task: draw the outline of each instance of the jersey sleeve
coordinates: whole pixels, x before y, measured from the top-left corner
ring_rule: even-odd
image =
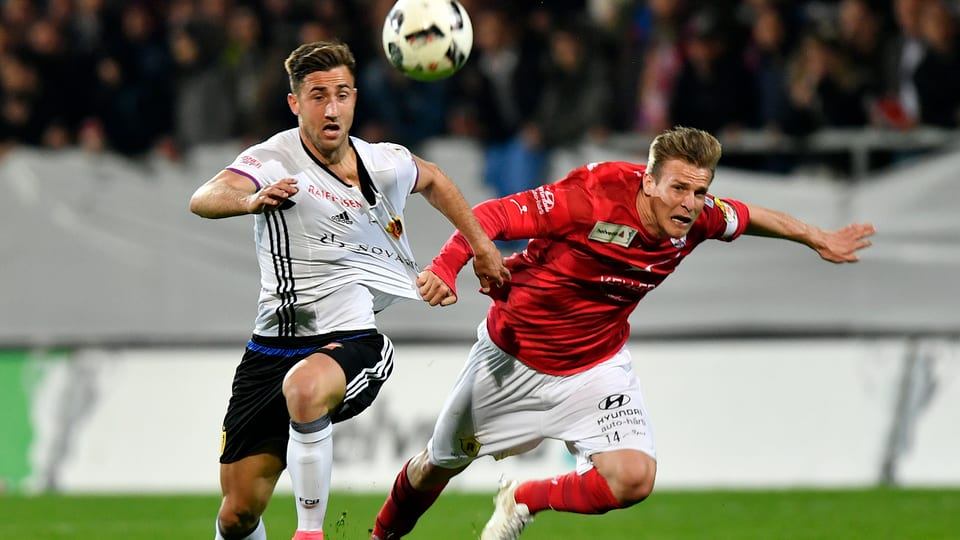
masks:
[[[395,168],[398,192],[407,195],[412,194],[416,189],[419,178],[419,170],[411,152],[407,147],[395,143],[385,142],[381,142],[374,145],[383,151],[377,154],[388,160],[391,167]]]
[[[496,240],[508,240],[562,237],[572,232],[578,215],[589,205],[583,194],[582,183],[564,180],[498,199],[489,200],[474,207],[474,213],[489,238]],[[452,234],[428,268],[444,281],[455,293],[456,276],[473,255],[472,249],[464,236],[458,230]]]
[[[749,224],[750,219],[748,206],[737,200],[716,197],[708,194],[704,206],[703,214],[707,230],[706,237],[730,242],[743,234]]]
[[[226,169],[250,179],[255,184],[257,191],[282,179],[290,176],[275,152],[266,151],[255,145],[241,153]]]

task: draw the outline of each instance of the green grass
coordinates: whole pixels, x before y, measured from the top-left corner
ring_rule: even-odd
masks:
[[[875,490],[659,492],[640,505],[601,516],[586,516],[548,512],[540,514],[523,535],[523,540],[592,539],[615,540],[686,540],[690,539],[733,540],[857,540],[949,540],[960,538],[960,490],[879,489]],[[0,539],[7,540],[164,540],[211,539],[218,496],[44,496],[0,496]],[[492,509],[492,494],[472,495],[446,492],[420,522],[409,540],[442,540],[475,538]],[[365,540],[383,496],[336,493],[331,497],[325,530],[328,540]],[[265,517],[271,540],[291,538],[296,518],[290,495],[277,494]]]

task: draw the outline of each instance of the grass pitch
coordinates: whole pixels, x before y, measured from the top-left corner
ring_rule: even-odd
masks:
[[[757,491],[657,492],[647,501],[633,508],[611,512],[600,517],[544,512],[523,533],[522,540],[592,539],[615,540],[703,540],[826,540],[954,540],[960,538],[960,490],[873,489],[829,491]],[[218,496],[12,496],[0,496],[0,540],[163,540],[212,539]],[[454,540],[475,538],[492,511],[492,494],[475,494],[445,493],[422,519],[409,540]],[[365,540],[384,495],[361,495],[341,492],[332,494],[325,529],[327,540]],[[270,539],[290,539],[296,520],[291,495],[279,493],[264,516]]]

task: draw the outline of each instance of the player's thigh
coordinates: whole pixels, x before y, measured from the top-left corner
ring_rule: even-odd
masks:
[[[266,508],[280,475],[284,468],[284,461],[280,456],[272,453],[257,453],[230,463],[220,463],[220,481],[223,498],[222,511],[236,515],[261,515]]]
[[[343,400],[346,390],[346,377],[343,369],[338,362],[324,351],[318,351],[301,360],[288,371],[284,379],[282,387],[291,419],[304,422],[325,414],[337,407]]]
[[[478,341],[474,345],[453,389],[447,399],[438,418],[428,448],[431,462],[442,467],[453,468],[464,466],[478,457],[491,455],[498,459],[528,451],[540,444],[544,437],[538,428],[542,413],[537,390],[541,384],[539,378],[550,377],[530,369],[494,345],[486,335],[485,329],[482,325]]]
[[[392,373],[394,365],[394,345],[387,336],[377,333],[371,333],[354,337],[348,340],[339,340],[334,347],[326,347],[320,351],[334,360],[342,371],[343,379],[338,381],[343,391],[339,403],[330,413],[331,420],[336,424],[359,414],[371,405],[378,395],[380,390]]]
[[[591,455],[619,450],[634,450],[642,452],[655,461],[656,456],[654,435],[638,379],[633,371],[630,356],[626,349],[622,349],[619,353],[609,360],[586,371],[570,377],[554,388],[552,398],[557,405],[551,410],[546,430],[549,437],[565,441],[569,450],[577,459],[577,470],[583,472],[592,466]]]

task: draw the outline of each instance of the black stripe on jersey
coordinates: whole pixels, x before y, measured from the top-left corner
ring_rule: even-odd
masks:
[[[290,254],[289,235],[283,211],[272,211],[265,214],[268,229],[273,265],[277,280],[276,293],[280,299],[280,303],[276,310],[279,324],[278,335],[286,337],[294,336],[296,329],[296,321],[294,305],[296,301],[295,282]]]

